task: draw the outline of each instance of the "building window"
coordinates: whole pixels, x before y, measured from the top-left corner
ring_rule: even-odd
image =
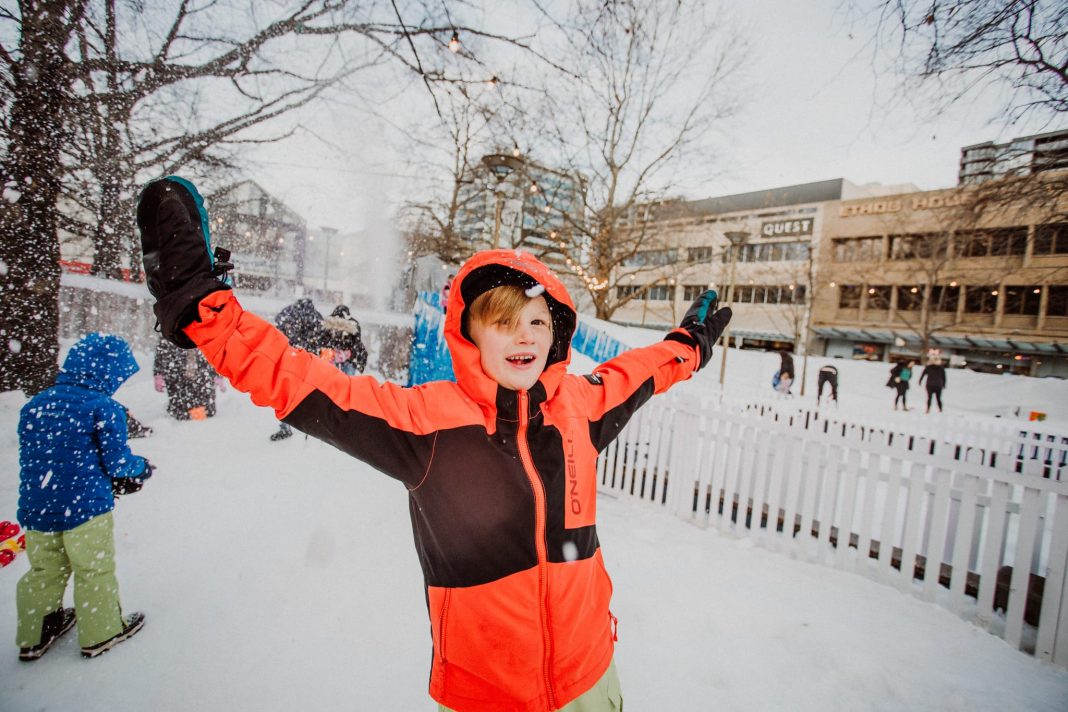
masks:
[[[929,301],[929,310],[939,312],[956,312],[958,307],[960,291],[960,286],[948,286],[936,285],[931,288],[931,293]]]
[[[996,310],[998,292],[996,286],[969,286],[965,288],[965,312],[976,314],[993,314]]]
[[[781,288],[777,286],[767,286],[765,289],[765,303],[770,304],[780,304],[780,296]]]
[[[842,238],[833,240],[834,254],[834,261],[844,262],[865,261],[879,261],[882,257],[882,236],[866,236],[854,238]]]
[[[1038,316],[1041,297],[1041,287],[1032,285],[1030,286],[1006,286],[1005,288],[1003,312],[1007,315],[1023,315]]]
[[[860,305],[862,289],[860,285],[841,285],[839,289],[839,308],[846,309],[857,309]]]
[[[792,290],[793,294],[793,302],[796,304],[801,304],[805,303],[807,291],[806,286],[802,285],[798,285]]]
[[[627,258],[623,262],[624,266],[655,266],[675,264],[677,261],[678,253],[677,249],[658,249],[656,250],[650,250],[640,251]]]
[[[654,301],[672,301],[674,298],[674,285],[666,285],[661,284],[650,286],[647,291],[647,299]]]
[[[892,286],[869,286],[867,290],[867,309],[886,310],[890,307]]]
[[[991,230],[991,256],[1023,256],[1026,250],[1027,232],[1027,227],[1010,227]]]
[[[734,294],[734,301],[738,303],[753,303],[753,288],[748,286],[743,286],[741,287],[736,287]]]
[[[697,247],[688,247],[688,260],[690,263],[701,262],[710,262],[714,259],[715,253],[715,249],[710,246],[701,246]]]
[[[641,285],[621,285],[617,287],[617,298],[622,300],[636,295],[640,295],[644,287]]]
[[[1024,255],[1026,250],[1027,227],[1011,227],[987,230],[967,230],[958,232],[955,237],[956,249],[956,254],[961,257],[980,257],[995,256]]]
[[[1068,254],[1068,223],[1053,223],[1036,226],[1033,251],[1034,255]]]
[[[923,300],[923,288],[915,286],[911,287],[903,286],[897,287],[897,310],[902,311],[921,311]]]
[[[1047,309],[1047,316],[1068,317],[1068,286],[1061,285],[1045,287],[1049,290]]]
[[[683,300],[687,302],[691,302],[695,300],[709,288],[705,285],[683,285]]]
[[[946,243],[945,236],[940,233],[921,233],[917,234],[890,235],[890,251],[891,259],[899,260],[914,259],[924,259],[944,256],[946,251]]]
[[[762,286],[755,286],[751,288],[753,289],[752,303],[756,304],[760,304],[765,303],[766,295],[766,287]]]

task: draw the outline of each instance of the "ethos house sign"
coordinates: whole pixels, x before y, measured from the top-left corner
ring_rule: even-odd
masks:
[[[809,218],[797,219],[775,221],[764,221],[761,225],[761,237],[766,238],[791,237],[808,235],[812,235],[813,231],[813,219]]]

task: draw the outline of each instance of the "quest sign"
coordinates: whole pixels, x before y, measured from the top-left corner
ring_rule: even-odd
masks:
[[[954,193],[946,195],[925,196],[919,195],[906,199],[894,198],[840,206],[839,217],[849,217],[865,215],[877,215],[898,212],[906,208],[915,211],[967,205],[973,201],[973,196],[968,194]]]
[[[764,238],[791,237],[797,236],[812,235],[813,231],[813,219],[809,218],[798,219],[775,221],[762,221],[760,235]]]

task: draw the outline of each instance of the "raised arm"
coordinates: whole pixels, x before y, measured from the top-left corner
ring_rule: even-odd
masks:
[[[433,445],[435,413],[442,408],[459,407],[445,393],[429,398],[425,389],[404,389],[392,384],[381,384],[370,377],[348,377],[317,356],[293,347],[276,327],[243,309],[228,286],[218,278],[222,272],[211,256],[207,214],[195,187],[181,179],[167,178],[148,184],[139,200],[138,215],[148,287],[156,301],[154,308],[164,338],[183,348],[199,347],[213,367],[239,390],[249,393],[255,404],[272,408],[280,419],[307,433],[324,440],[412,486],[422,479]]]
[[[603,450],[619,433],[637,409],[655,394],[663,392],[678,382],[688,379],[710,361],[713,347],[732,317],[730,307],[716,310],[717,296],[711,289],[700,296],[685,314],[679,327],[668,333],[663,342],[642,348],[630,350],[598,366],[591,375],[574,381],[584,393],[588,406],[591,440],[598,451]]]

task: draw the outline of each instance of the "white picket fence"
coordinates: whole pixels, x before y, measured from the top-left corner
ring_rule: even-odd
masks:
[[[671,395],[652,399],[599,458],[599,481],[602,491],[635,497],[657,505],[699,526],[713,528],[789,555],[859,573],[945,607],[1001,637],[1015,647],[1068,668],[1068,484],[1046,474],[1041,467],[1029,466],[1020,471],[991,465],[988,459],[960,457],[956,448],[923,446],[908,448],[866,434],[871,429],[802,427],[802,420],[780,419],[735,404],[703,403]]]
[[[833,407],[816,408],[794,405],[791,400],[767,402],[734,401],[730,404],[762,418],[798,427],[882,444],[898,449],[945,456],[1012,472],[1024,472],[1054,479],[1068,481],[1068,433],[1044,424],[961,414],[934,418],[918,418],[910,415],[881,413],[867,417],[854,413],[841,417]]]

